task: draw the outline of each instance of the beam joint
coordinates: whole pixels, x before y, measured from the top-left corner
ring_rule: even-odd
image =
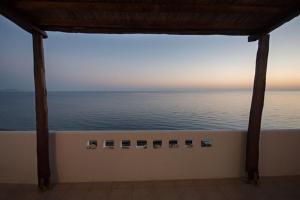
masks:
[[[300,9],[298,4],[296,7],[291,10],[287,11],[285,14],[278,17],[277,17],[264,27],[266,27],[266,28],[262,30],[257,32],[256,34],[250,35],[249,34],[248,41],[249,42],[253,42],[258,40],[268,34],[282,25],[298,16],[300,13]]]
[[[3,3],[0,3],[0,14],[1,14],[5,17],[13,22],[26,31],[32,34],[39,33],[43,38],[47,38],[48,37],[46,32],[42,30],[35,24],[26,16],[19,12],[13,8],[10,7],[10,6]]]

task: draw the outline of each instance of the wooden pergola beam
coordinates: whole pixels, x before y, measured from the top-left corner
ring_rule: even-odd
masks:
[[[259,177],[258,169],[259,155],[259,145],[261,125],[262,114],[264,103],[266,80],[267,65],[269,48],[269,40],[270,36],[267,34],[259,38],[257,54],[256,61],[256,66],[254,82],[250,114],[248,128],[247,136],[246,157],[246,170],[248,174],[248,181],[257,181]]]
[[[26,31],[32,34],[37,33],[41,35],[42,35],[43,38],[47,38],[48,37],[46,32],[42,30],[29,19],[29,17],[25,16],[26,15],[20,13],[14,9],[2,3],[0,3],[0,13],[5,17],[13,22]]]
[[[43,40],[42,36],[38,33],[32,33],[33,44],[34,68],[35,97],[36,119],[36,130],[37,152],[37,157],[38,179],[38,184],[40,188],[44,188],[48,186],[50,182],[49,177],[50,179],[49,155],[49,142],[48,119],[47,96],[45,74],[45,68],[43,46]]]
[[[182,35],[218,35],[223,34],[221,35],[240,36],[248,36],[249,34],[249,30],[245,29],[235,30],[236,31],[228,30],[221,30],[223,31],[210,29],[204,30],[196,30],[185,28],[187,29],[178,29],[172,28],[166,27],[168,28],[163,28],[155,27],[151,29],[149,28],[139,28],[115,27],[117,28],[108,27],[76,26],[70,26],[70,27],[62,25],[46,25],[48,26],[43,26],[44,29],[48,31],[57,31],[69,33],[73,33],[102,34],[134,34],[138,33],[141,34],[159,34]]]
[[[258,31],[258,33],[251,35],[248,38],[248,42],[252,42],[257,40],[261,38],[264,35],[268,34],[274,30],[282,25],[298,16],[300,13],[300,8],[296,6],[296,8],[292,10],[289,10],[285,15],[278,17],[275,19],[270,23],[265,26],[266,27],[264,30]]]

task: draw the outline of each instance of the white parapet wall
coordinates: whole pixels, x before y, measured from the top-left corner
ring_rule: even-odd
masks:
[[[51,132],[50,145],[51,143],[50,159],[53,182],[86,182],[119,181],[159,180],[225,178],[241,177],[245,175],[244,169],[245,153],[246,132],[242,131],[71,131],[65,132],[64,131]],[[16,132],[2,131],[0,135],[0,183],[37,183],[36,153],[36,141],[35,132],[23,131]],[[260,148],[260,172],[262,176],[300,175],[300,159],[298,159],[300,152],[300,130],[269,130],[262,132]],[[97,141],[97,148],[88,150],[86,143],[90,140]],[[114,140],[114,148],[102,148],[105,140]],[[147,140],[147,148],[136,148],[137,140]],[[128,149],[121,148],[121,140],[130,140],[131,144]],[[153,140],[162,140],[162,148],[153,148]],[[178,140],[178,148],[169,148],[169,140]],[[193,147],[188,148],[185,144],[185,140],[193,140]],[[212,146],[208,147],[201,146],[201,140],[204,142],[208,140]]]

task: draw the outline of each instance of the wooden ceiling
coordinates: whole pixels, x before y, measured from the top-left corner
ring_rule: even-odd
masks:
[[[300,14],[300,0],[0,0],[0,11],[3,15],[30,32],[38,30],[42,31],[56,31],[69,32],[92,33],[142,33],[165,34],[184,34],[207,35],[217,34],[220,35],[249,35],[254,38],[269,32]]]

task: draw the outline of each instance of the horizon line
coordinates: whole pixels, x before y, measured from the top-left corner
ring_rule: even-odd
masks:
[[[65,89],[61,90],[57,89],[52,89],[46,91],[50,92],[196,92],[215,91],[251,91],[254,89],[250,88],[207,88],[187,89],[179,89],[175,88],[173,89],[169,89],[165,88],[167,89],[125,89],[113,90],[115,89],[108,90],[102,89],[102,90],[82,89]],[[300,88],[266,88],[266,91],[300,91]],[[13,89],[12,89],[0,89],[0,92],[36,92],[33,90]]]

